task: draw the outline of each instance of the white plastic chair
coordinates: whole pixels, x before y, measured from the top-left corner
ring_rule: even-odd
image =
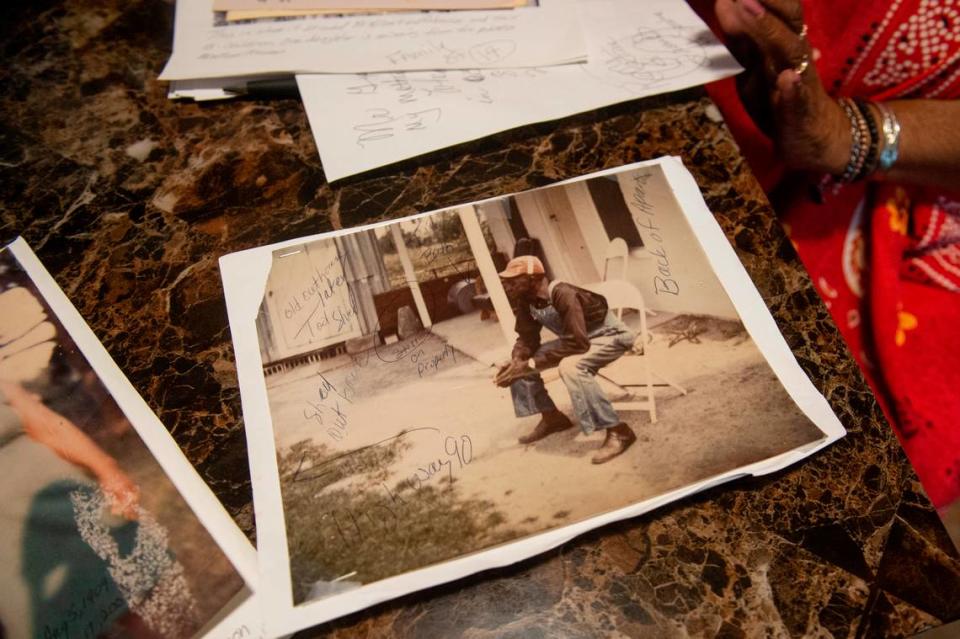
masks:
[[[626,241],[618,237],[612,239],[609,244],[604,258],[603,271],[603,281],[618,280],[627,281],[629,250]],[[619,261],[619,268],[614,266],[616,272],[611,272],[611,261]],[[618,319],[622,319],[622,309],[617,309],[617,315]]]
[[[653,379],[649,362],[649,357],[645,355],[645,345],[649,343],[646,319],[646,310],[642,294],[635,286],[624,279],[614,279],[597,283],[586,287],[604,296],[610,310],[614,310],[621,319],[623,310],[630,309],[637,311],[640,321],[640,329],[632,347],[623,358],[642,358],[641,379],[620,383],[612,379],[601,371],[597,374],[632,397],[628,400],[611,402],[616,410],[647,410],[652,423],[656,423],[657,418]],[[637,392],[631,389],[645,389],[645,393],[638,398]]]

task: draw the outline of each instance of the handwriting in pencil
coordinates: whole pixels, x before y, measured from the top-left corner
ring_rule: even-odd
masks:
[[[631,208],[633,212],[633,218],[637,226],[650,233],[644,237],[649,238],[648,251],[657,258],[657,269],[653,277],[654,288],[657,295],[664,293],[672,295],[680,295],[680,284],[675,274],[665,245],[664,230],[659,224],[657,217],[657,208],[648,199],[646,189],[651,173],[638,172],[633,178],[633,188],[629,202]]]
[[[442,117],[442,111],[439,107],[409,112],[395,113],[388,109],[380,107],[366,110],[368,122],[356,125],[352,128],[359,133],[356,142],[358,146],[364,147],[372,143],[388,139],[401,132],[410,132],[423,130],[440,121]]]

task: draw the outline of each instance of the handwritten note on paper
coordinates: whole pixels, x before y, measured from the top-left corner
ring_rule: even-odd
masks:
[[[434,150],[526,124],[554,119],[639,97],[690,87],[738,73],[740,66],[685,3],[672,0],[581,0],[579,7],[590,59],[583,65],[518,69],[492,69],[332,76],[298,75],[300,89],[328,180],[334,180]]]
[[[287,252],[278,258],[276,269],[278,274],[264,301],[273,317],[277,318],[276,333],[272,348],[285,358],[312,350],[359,335],[358,313],[357,301],[350,291],[342,260],[333,241],[329,241]]]
[[[173,53],[159,79],[174,80],[294,73],[353,73],[407,70],[518,67],[564,64],[584,60],[586,49],[572,0],[550,0],[538,6],[509,10],[398,13],[348,16],[319,16],[236,24],[214,17],[211,0],[178,0]]]
[[[656,260],[656,271],[650,275],[653,282],[653,289],[656,295],[667,294],[677,296],[681,290],[680,281],[671,262],[671,254],[667,249],[667,243],[664,238],[665,231],[657,217],[657,212],[662,208],[653,203],[647,193],[647,185],[656,176],[654,172],[637,171],[631,178],[629,205],[633,212],[633,220],[646,239],[645,246],[652,258]]]

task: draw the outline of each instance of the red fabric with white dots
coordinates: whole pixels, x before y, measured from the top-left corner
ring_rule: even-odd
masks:
[[[785,175],[769,140],[753,125],[738,99],[732,79],[708,86],[744,153],[768,191],[778,188],[777,209],[794,246],[900,439],[933,502],[940,507],[960,498],[960,184],[954,193],[879,183],[858,183],[812,195],[820,177]],[[960,0],[836,0],[832,2],[810,0],[803,3],[810,43],[821,54],[814,64],[830,94],[881,100],[917,98],[960,98]],[[693,6],[702,12],[712,3],[692,0]]]

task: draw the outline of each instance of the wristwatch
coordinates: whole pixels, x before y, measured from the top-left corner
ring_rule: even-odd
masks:
[[[532,356],[528,361],[527,363],[529,367],[535,370],[537,368],[535,359]]]

